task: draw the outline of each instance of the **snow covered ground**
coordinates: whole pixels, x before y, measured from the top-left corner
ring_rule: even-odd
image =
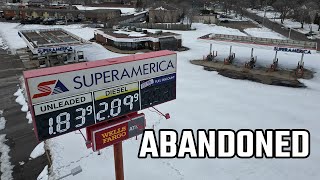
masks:
[[[5,144],[6,140],[7,142],[6,135],[4,134],[0,134],[0,175],[1,173],[0,179],[7,180],[11,180],[12,178],[12,172],[13,166],[11,165],[9,153],[10,149],[8,145]],[[3,112],[4,111],[0,110],[0,130],[2,130],[5,128],[6,120],[3,116]]]
[[[251,36],[256,37],[268,38],[279,39],[286,39],[286,37],[285,37],[280,34],[276,33],[273,31],[269,29],[265,28],[250,28],[243,30]]]
[[[260,10],[248,8],[247,10],[250,12],[254,13],[261,17],[265,17],[264,16],[267,18],[272,19],[276,18],[276,19],[280,18],[280,14],[279,12],[271,11],[267,11],[265,12]]]
[[[318,38],[320,38],[320,31],[318,31],[318,28],[319,26],[315,24],[311,24],[305,23],[303,28],[301,28],[301,23],[296,21],[292,19],[285,19],[282,25],[288,28],[291,28],[295,30],[304,34],[305,34],[311,31],[311,30],[315,32],[313,33],[316,33],[315,37]],[[266,18],[271,19],[276,22],[280,24],[281,24],[280,15],[280,13],[272,11],[268,11],[267,13],[266,11]],[[264,17],[265,14],[264,11],[253,9],[246,9],[249,11],[256,14],[261,17]]]
[[[301,128],[310,130],[311,136],[311,154],[309,158],[300,160],[294,159],[202,159],[137,159],[141,137],[123,142],[125,179],[133,180],[138,179],[147,179],[160,180],[164,179],[177,180],[183,179],[187,180],[202,179],[206,180],[215,179],[231,180],[238,179],[254,180],[259,179],[285,179],[298,180],[302,179],[315,180],[320,179],[320,172],[318,167],[320,156],[318,152],[320,145],[319,118],[320,77],[317,72],[314,79],[302,81],[309,87],[305,89],[297,89],[265,85],[249,81],[230,79],[219,75],[215,72],[204,71],[202,67],[192,65],[189,60],[201,58],[209,53],[209,44],[196,40],[200,36],[211,33],[239,35],[247,35],[237,30],[213,25],[195,24],[196,31],[173,31],[182,34],[183,45],[189,47],[190,51],[178,52],[177,100],[158,106],[161,111],[170,113],[171,119],[167,120],[150,110],[145,110],[148,128],[155,127],[156,132],[160,129],[174,129],[179,132],[183,129],[232,129],[236,130],[243,129],[297,129]],[[74,132],[47,141],[54,163],[50,169],[52,179],[56,179],[69,173],[74,167],[81,165],[83,171],[76,176],[65,178],[78,180],[95,179],[114,179],[113,151],[111,147],[102,150],[100,155],[86,148],[84,140],[78,132]],[[16,33],[16,25],[6,24],[1,23],[1,30],[5,33],[11,48],[17,48],[23,46]],[[300,59],[300,54],[279,52],[279,65],[288,68],[294,68]],[[100,49],[96,43],[94,47],[88,45],[87,50],[92,52],[92,59],[96,56],[96,60],[118,56],[124,56]],[[258,65],[269,65],[272,61],[275,52],[256,48],[255,53],[258,57]],[[305,67],[320,73],[320,54],[305,55]],[[236,61],[241,62],[248,61],[252,49],[244,47],[232,47],[236,55]],[[79,36],[93,36],[93,29],[71,28],[66,25],[67,30]],[[229,47],[214,44],[213,49],[218,52],[218,59],[224,59],[229,54]],[[255,36],[265,35],[266,33],[252,29],[245,32]],[[268,32],[268,36],[278,37],[277,33],[271,36],[272,32]]]

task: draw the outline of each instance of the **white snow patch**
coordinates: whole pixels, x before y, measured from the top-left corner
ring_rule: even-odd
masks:
[[[25,164],[25,163],[26,162],[22,161],[20,162],[19,163],[20,167],[21,166]]]
[[[23,104],[23,105],[21,109],[22,112],[28,112],[28,104],[27,103]]]
[[[39,175],[37,178],[37,180],[48,180],[48,165],[46,165],[43,170]]]
[[[154,9],[157,10],[166,10],[166,8],[165,8],[161,6],[159,7]]]
[[[23,90],[19,88],[14,94],[14,96],[17,96],[16,100],[14,100],[22,106],[24,106],[26,104],[26,100],[22,92],[23,92]]]
[[[6,121],[4,117],[0,117],[0,130],[4,129],[5,127]]]
[[[43,155],[45,152],[44,146],[44,142],[42,142],[38,144],[31,153],[30,156],[33,160],[34,159],[38,157]]]
[[[27,112],[26,119],[28,119],[28,122],[29,124],[32,123],[32,117],[28,108],[28,103],[27,103],[23,93],[23,91],[20,87],[14,94],[14,96],[17,96],[16,100],[14,100],[22,106],[21,111],[23,112]]]
[[[0,130],[4,129],[5,127],[6,121],[4,117],[2,117],[3,111],[4,110],[0,110]]]
[[[27,120],[28,118],[28,123],[31,124],[32,122],[32,116],[30,112],[31,111],[28,111],[26,117]]]
[[[6,135],[0,135],[0,155],[1,153],[0,162],[1,162],[0,166],[0,170],[2,174],[0,178],[0,179],[5,180],[13,180],[12,173],[13,166],[11,165],[9,153],[10,149],[5,143],[6,139],[5,138]]]
[[[0,35],[0,49],[7,50],[8,49],[8,47],[3,40]],[[1,34],[0,34],[1,35]]]
[[[243,30],[250,35],[254,37],[268,38],[277,39],[285,39],[287,38],[282,35],[270,30],[271,29],[263,28],[250,28]]]
[[[14,94],[14,96],[20,96],[22,93],[23,91],[20,87]]]

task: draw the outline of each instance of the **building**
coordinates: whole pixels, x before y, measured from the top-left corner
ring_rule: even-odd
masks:
[[[80,50],[82,46],[89,43],[89,42],[69,32],[62,29],[57,28],[55,29],[49,29],[29,30],[25,30],[19,31],[18,35],[25,41],[31,53],[30,58],[32,60],[38,64],[37,67],[47,67],[83,61],[85,61],[84,52]]]
[[[182,16],[182,11],[177,8],[164,4],[164,5],[152,7],[149,11],[149,22],[152,23],[174,23],[179,22]]]
[[[98,43],[109,46],[112,46],[121,50],[138,50],[147,49],[156,51],[159,50],[178,50],[182,45],[182,39],[180,34],[159,31],[155,33],[151,33],[144,30],[144,32],[131,31],[127,30],[122,30],[104,29],[95,30],[95,38]]]
[[[216,24],[218,21],[217,14],[197,14],[199,15],[195,15],[193,18],[193,22],[197,23],[212,24]]]
[[[43,6],[47,6],[51,3],[47,0],[29,0],[28,2],[28,6],[31,7],[38,7]]]
[[[95,21],[99,21],[104,22],[111,19],[122,16],[121,15],[121,11],[118,9],[100,9],[87,11],[81,10],[58,9],[57,9],[35,8],[18,8],[14,9],[4,9],[4,17],[7,19],[13,19],[11,18],[20,19],[28,19],[26,18],[32,19],[37,18],[44,19],[49,18],[62,19],[74,21],[76,19]]]

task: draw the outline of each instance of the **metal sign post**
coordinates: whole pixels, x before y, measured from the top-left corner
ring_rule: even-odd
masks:
[[[123,159],[122,142],[121,140],[119,143],[113,145],[114,152],[114,156],[115,172],[116,180],[124,180],[124,176]]]

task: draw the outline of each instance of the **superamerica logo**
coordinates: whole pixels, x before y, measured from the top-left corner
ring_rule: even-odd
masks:
[[[38,84],[37,88],[39,92],[38,94],[34,94],[32,98],[34,99],[51,95],[56,94],[58,94],[69,91],[69,89],[59,80],[52,80],[50,81],[42,82]]]
[[[52,52],[67,51],[71,51],[74,49],[70,46],[66,46],[64,47],[60,47],[44,48],[39,48],[38,51],[39,54]]]

